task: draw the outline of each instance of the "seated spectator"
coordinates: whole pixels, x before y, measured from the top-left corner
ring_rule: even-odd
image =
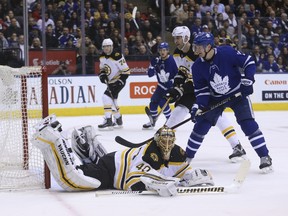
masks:
[[[287,13],[283,13],[281,14],[280,27],[282,28],[282,32],[284,33],[288,33],[288,22]]]
[[[260,21],[259,18],[254,18],[251,23],[252,23],[252,25],[255,30],[257,36],[261,35],[259,34],[262,33],[263,29],[264,28],[260,25]]]
[[[151,31],[147,32],[147,34],[144,38],[145,42],[145,45],[146,43],[149,49],[150,51],[155,44],[156,44],[156,40],[153,36],[151,32],[149,32]]]
[[[263,68],[262,66],[263,72],[279,72],[279,67],[275,60],[275,57],[271,54],[268,55],[268,60],[263,62]]]
[[[217,13],[224,13],[225,12],[225,8],[224,4],[220,3],[220,0],[216,0],[212,1],[212,2],[210,6],[212,12],[213,10],[213,8],[217,8]]]
[[[32,42],[32,44],[30,48],[33,49],[42,49],[43,48],[41,44],[41,42],[39,38],[35,37]]]
[[[14,14],[13,10],[9,10],[6,16],[5,17],[5,22],[6,26],[7,26],[9,27],[12,23],[12,19],[15,19],[15,26],[19,27],[19,28],[21,27],[19,23],[15,17]]]
[[[72,46],[73,44],[76,48],[77,40],[74,35],[73,35],[69,33],[69,28],[64,26],[62,35],[58,38],[59,46],[60,48],[64,48],[68,46],[66,46],[68,42],[69,41],[70,41],[69,43],[73,42],[72,43]],[[70,47],[71,45],[69,45],[69,46]]]
[[[272,41],[272,37],[271,34],[269,34],[268,28],[265,27],[259,36],[260,41],[262,48],[264,48],[270,45]]]
[[[8,41],[9,45],[9,48],[18,48],[18,37],[16,33],[13,33],[9,39]]]
[[[108,19],[111,21],[116,21],[119,17],[120,12],[117,10],[117,7],[115,3],[112,3],[110,11],[108,15]]]
[[[191,34],[191,35],[194,39],[196,35],[201,32],[202,28],[202,22],[200,18],[196,18],[195,21],[190,30]]]
[[[55,29],[55,25],[54,21],[50,18],[49,19],[49,15],[48,12],[45,12],[45,17],[44,21],[45,25],[44,23],[45,28],[49,25],[51,26],[53,30]],[[42,24],[43,20],[41,19],[40,18],[37,22],[38,29],[41,31],[42,31]]]
[[[59,46],[58,39],[54,33],[53,30],[52,25],[51,27],[50,25],[46,27],[46,47],[49,48],[57,48]]]
[[[73,30],[72,33],[73,34],[75,34],[76,29],[80,27],[81,26],[81,22],[79,17],[77,13],[78,12],[72,12],[71,18],[68,20],[67,25],[68,28]]]
[[[271,48],[272,47],[274,55],[277,58],[281,53],[281,49],[282,49],[284,45],[281,41],[280,43],[280,39],[279,34],[276,33],[272,35],[272,42],[270,44]]]
[[[205,15],[207,11],[211,11],[210,5],[209,7],[207,4],[207,0],[201,0],[200,9],[201,14],[202,12],[202,16],[206,16]]]
[[[158,47],[162,42],[162,37],[161,36],[157,36],[156,39],[156,43],[152,46],[151,51],[153,55],[157,55],[158,53]]]
[[[13,33],[16,33],[17,36],[20,36],[18,35],[23,34],[23,29],[19,27],[18,27],[16,18],[11,18],[11,23],[5,31],[4,34],[7,39],[9,39]]]
[[[286,62],[281,55],[279,56],[278,57],[276,61],[278,65],[279,69],[279,72],[288,72],[288,67],[287,60],[286,58]]]
[[[256,33],[255,29],[252,27],[251,27],[248,32],[248,34],[246,38],[247,38],[247,48],[252,50],[253,48],[254,50],[255,46],[259,46],[261,45],[260,40]]]
[[[260,47],[259,45],[255,45],[255,46],[251,53],[250,54],[254,60],[256,65],[256,71],[259,72],[260,72],[262,68],[261,67],[262,60],[261,58],[261,54]]]
[[[247,40],[245,35],[243,34],[241,34],[241,37],[239,41],[238,34],[234,34],[236,35],[233,35],[232,39],[232,43],[236,45],[236,49],[240,50],[244,50],[247,49]]]
[[[7,39],[5,37],[2,31],[0,31],[0,48],[1,52],[3,48],[4,49],[9,48],[9,44]]]
[[[55,75],[63,75],[61,76],[71,75],[71,73],[68,69],[68,66],[65,61],[60,61],[59,64],[59,66],[50,74]]]

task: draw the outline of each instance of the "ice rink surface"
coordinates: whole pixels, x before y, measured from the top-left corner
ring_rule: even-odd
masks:
[[[157,216],[181,216],[244,216],[248,215],[255,216],[283,216],[288,214],[288,111],[262,112],[255,112],[256,119],[265,137],[273,162],[274,172],[269,174],[261,174],[258,167],[260,160],[237,124],[232,112],[225,113],[231,120],[252,164],[248,175],[240,191],[234,194],[192,195],[186,195],[166,198],[150,195],[141,195],[109,196],[95,197],[95,192],[64,192],[54,182],[50,190],[40,190],[8,192],[0,192],[0,216],[7,216],[61,216],[103,216],[107,215],[120,216]],[[203,143],[192,162],[193,167],[209,169],[216,185],[230,185],[240,164],[232,164],[227,158],[232,151],[230,145],[222,136],[217,128],[212,128]],[[109,152],[124,148],[114,141],[115,136],[118,135],[130,141],[138,143],[150,138],[164,122],[164,116],[160,118],[154,130],[142,130],[142,124],[147,123],[149,119],[144,115],[123,115],[124,128],[112,131],[98,131],[100,140]],[[102,116],[89,116],[85,117],[65,117],[58,118],[62,124],[64,130],[74,126],[91,124],[95,127],[103,121]],[[189,122],[177,129],[176,134],[176,143],[184,148],[193,126],[193,122]]]

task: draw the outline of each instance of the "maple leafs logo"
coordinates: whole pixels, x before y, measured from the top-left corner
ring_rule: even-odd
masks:
[[[213,78],[213,81],[210,81],[210,84],[212,88],[213,88],[216,93],[224,95],[225,94],[231,89],[229,86],[229,80],[228,76],[224,76],[222,80],[222,77],[218,74],[216,72]]]

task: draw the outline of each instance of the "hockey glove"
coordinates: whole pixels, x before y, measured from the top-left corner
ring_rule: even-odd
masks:
[[[202,106],[197,104],[194,104],[192,107],[190,114],[191,114],[191,118],[192,122],[194,122],[195,124],[196,120],[196,116],[203,114],[203,113],[206,109]]]
[[[109,84],[109,88],[112,93],[119,93],[120,91],[123,87],[125,83],[121,80],[117,80],[116,82]]]
[[[254,81],[250,79],[244,77],[244,78],[241,79],[241,92],[244,97],[245,97],[252,94],[253,92],[253,85]]]
[[[108,83],[108,77],[105,71],[101,71],[99,75],[100,81],[105,84],[106,83]]]
[[[179,74],[177,74],[174,78],[174,86],[180,86],[184,84],[186,79],[183,75]]]
[[[168,102],[173,103],[180,99],[183,95],[183,90],[184,92],[183,88],[179,87],[173,87],[175,88],[171,88],[170,91],[169,89],[167,94],[166,92],[166,98],[170,98],[170,101]]]

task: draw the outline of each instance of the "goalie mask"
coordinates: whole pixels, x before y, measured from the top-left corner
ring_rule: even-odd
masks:
[[[169,160],[170,156],[172,150],[175,145],[175,134],[174,130],[166,126],[164,126],[158,130],[154,136],[154,140],[156,141],[157,145],[161,152],[162,158],[167,161]]]

